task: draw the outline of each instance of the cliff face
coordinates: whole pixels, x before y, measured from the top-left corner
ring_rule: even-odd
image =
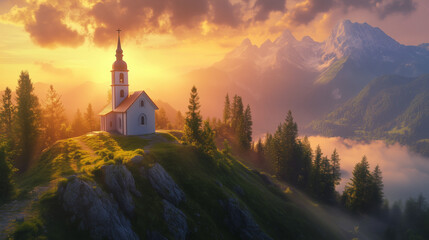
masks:
[[[106,133],[92,133],[92,134],[58,142],[44,153],[39,163],[28,176],[28,178],[40,178],[39,183],[51,181],[57,177],[62,179],[56,188],[42,198],[36,219],[43,227],[36,235],[50,238],[73,239],[228,239],[334,239],[339,237],[333,231],[288,200],[287,195],[276,185],[266,180],[267,176],[247,168],[233,157],[217,152],[214,157],[199,152],[195,147],[179,144],[172,135],[165,133],[146,138],[114,136]]]

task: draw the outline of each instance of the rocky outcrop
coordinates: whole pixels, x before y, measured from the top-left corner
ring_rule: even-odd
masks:
[[[146,174],[152,186],[157,192],[159,194],[165,199],[177,206],[182,201],[185,199],[185,194],[178,186],[171,177],[160,164],[156,163],[152,168],[148,169]]]
[[[177,208],[167,200],[163,199],[164,210],[163,215],[165,221],[170,232],[174,237],[174,239],[179,240],[184,240],[186,237],[188,231],[188,227],[186,219],[186,215],[179,209]]]
[[[223,206],[227,213],[225,221],[230,230],[236,234],[242,239],[251,240],[249,239],[260,240],[267,240],[272,239],[261,230],[259,226],[254,220],[248,210],[240,206],[237,200],[238,199],[230,198],[225,201],[221,201],[221,205]]]
[[[141,193],[137,191],[134,179],[130,171],[123,165],[106,165],[101,168],[103,174],[104,182],[110,193],[112,193],[122,211],[128,216],[133,216],[135,206],[133,201],[132,194],[136,196],[141,196]]]
[[[94,182],[84,180],[80,179],[75,176],[71,176],[65,184],[60,185],[57,192],[61,204],[64,210],[70,214],[72,222],[77,222],[79,229],[89,231],[92,239],[138,239],[138,237],[133,231],[129,221],[119,209],[119,208],[115,201]]]

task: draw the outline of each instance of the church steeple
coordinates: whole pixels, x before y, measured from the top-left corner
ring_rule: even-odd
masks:
[[[120,29],[118,29],[118,40],[116,52],[116,60],[112,66],[112,85],[111,83],[112,91],[112,109],[117,108],[122,101],[127,98],[129,94],[128,83],[128,71],[126,62],[122,60],[123,56],[123,51],[121,47],[120,36]]]
[[[113,64],[112,67],[112,71],[128,71],[126,62],[122,60],[123,56],[123,51],[121,47],[120,36],[120,29],[117,30],[118,34],[118,40],[116,52],[116,60]]]
[[[121,30],[119,29],[117,30],[118,34],[118,40],[116,52],[116,56],[115,54],[117,60],[122,60],[123,54],[123,50],[121,48],[120,36],[120,32]]]

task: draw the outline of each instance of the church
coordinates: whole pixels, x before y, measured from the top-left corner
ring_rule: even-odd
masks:
[[[128,69],[126,63],[123,59],[123,50],[121,49],[120,34],[120,30],[118,30],[118,40],[116,52],[116,61],[113,63],[111,73],[111,85],[112,91],[111,104],[109,104],[99,113],[100,117],[100,127],[102,131],[117,133],[123,135],[140,135],[154,133],[155,131],[155,112],[158,108],[145,91],[137,91],[129,95]]]

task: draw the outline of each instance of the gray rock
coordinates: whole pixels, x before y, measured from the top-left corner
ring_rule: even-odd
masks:
[[[259,226],[254,220],[250,213],[247,209],[240,206],[238,200],[233,198],[229,198],[229,199],[225,201],[221,201],[221,205],[223,206],[227,213],[225,221],[230,230],[236,234],[242,239],[246,239],[265,240],[272,239],[261,230]]]
[[[175,205],[178,206],[179,203],[185,199],[185,194],[178,186],[171,177],[160,164],[156,163],[153,167],[147,170],[147,176],[153,188],[164,198]]]
[[[133,216],[134,211],[135,207],[131,193],[135,195],[140,197],[141,194],[136,188],[134,179],[130,171],[123,165],[106,165],[101,168],[104,178],[104,182],[109,190],[113,195],[117,202],[118,202],[121,209],[128,216]]]
[[[181,210],[177,208],[167,200],[163,199],[164,210],[163,215],[165,221],[170,232],[174,237],[174,239],[179,240],[184,240],[186,237],[188,230],[187,222],[186,220],[186,216]]]
[[[59,197],[60,202],[65,211],[71,214],[71,220],[78,223],[79,230],[88,230],[92,239],[138,239],[138,237],[133,231],[129,221],[119,209],[117,203],[94,182],[90,181],[85,181],[74,176],[73,176],[64,184],[60,185],[57,192]]]
[[[144,159],[145,158],[141,155],[136,155],[129,160],[129,161],[134,164],[138,164],[142,162]]]

